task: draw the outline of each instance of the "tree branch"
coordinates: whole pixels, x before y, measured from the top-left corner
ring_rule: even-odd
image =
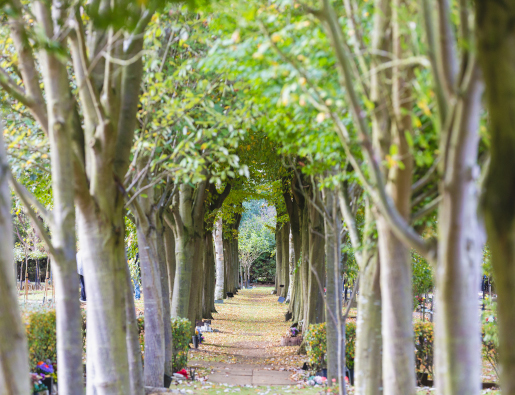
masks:
[[[10,182],[12,187],[17,195],[22,199],[21,196],[23,196],[23,201],[28,203],[36,208],[40,216],[48,223],[52,226],[53,224],[53,219],[50,212],[45,208],[33,194],[28,191],[24,185],[15,180],[13,175],[11,173]]]
[[[38,207],[38,211],[41,209],[40,213],[46,213],[48,219],[47,212],[37,200],[23,187],[17,182],[10,173],[10,183],[16,194],[22,202],[25,208],[27,214],[31,219],[35,228],[38,232],[39,236],[44,242],[48,249],[49,253],[53,256],[57,256],[57,252],[54,248],[52,244],[50,236],[39,219],[37,214],[32,208],[32,203]],[[49,222],[50,226],[53,222]]]
[[[442,200],[442,196],[438,196],[433,200],[411,216],[411,221],[412,223],[419,219],[424,217],[432,212],[437,209],[438,206]]]
[[[19,0],[10,0],[16,15],[10,19],[11,36],[18,55],[19,63],[19,67],[26,93],[26,95],[30,100],[32,104],[28,107],[37,121],[41,126],[46,135],[48,135],[48,119],[45,101],[40,86],[39,75],[36,67],[35,60],[24,24],[23,17],[23,6]]]

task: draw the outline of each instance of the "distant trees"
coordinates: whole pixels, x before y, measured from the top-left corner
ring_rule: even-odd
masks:
[[[273,238],[273,232],[275,219],[275,210],[273,206],[268,206],[264,201],[254,201],[259,205],[253,204],[258,210],[252,210],[252,205],[244,203],[244,205],[250,213],[243,219],[238,231],[238,255],[240,264],[242,268],[241,276],[242,280],[242,284],[249,285],[249,278],[251,266],[263,253],[271,253],[275,242]]]

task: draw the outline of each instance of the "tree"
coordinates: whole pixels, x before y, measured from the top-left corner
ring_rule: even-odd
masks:
[[[10,193],[8,185],[9,174],[8,165],[3,139],[0,137],[0,233],[2,241],[2,252],[0,260],[0,287],[3,303],[0,304],[0,332],[3,339],[0,343],[0,384],[2,392],[9,393],[22,394],[30,392],[29,379],[28,352],[24,329],[21,320],[16,292],[15,282],[12,272],[13,253],[12,249],[13,243],[13,232],[10,211],[11,207],[10,200]],[[3,132],[3,126],[0,121],[0,132]]]
[[[272,234],[271,232],[272,224],[275,220],[275,213],[272,207],[267,206],[263,204],[258,213],[254,213],[249,217],[243,219],[238,231],[238,256],[240,264],[243,269],[243,273],[242,284],[249,285],[249,281],[250,269],[253,263],[264,253],[270,251],[272,240]]]
[[[476,1],[476,20],[477,57],[481,68],[486,87],[486,105],[489,112],[490,154],[481,202],[487,232],[492,265],[498,298],[499,336],[502,392],[515,393],[515,344],[510,332],[515,322],[515,315],[513,307],[514,294],[513,247],[515,243],[514,232],[514,210],[510,204],[515,178],[513,170],[513,146],[514,138],[512,116],[514,107],[513,80],[515,69],[512,61],[514,54],[513,39],[514,33],[509,23],[515,14],[515,10],[512,3],[500,4],[484,1]]]

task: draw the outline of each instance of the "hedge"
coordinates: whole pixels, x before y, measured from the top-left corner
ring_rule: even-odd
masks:
[[[318,370],[326,366],[326,361],[325,361],[327,349],[326,332],[326,326],[325,322],[320,324],[316,324],[310,325],[305,337],[306,345],[306,350],[309,360],[309,362],[313,369]],[[348,368],[350,369],[354,368],[355,345],[356,333],[356,324],[353,322],[348,322],[346,326],[346,363]]]
[[[28,343],[30,369],[35,372],[37,363],[49,359],[55,362],[57,358],[56,351],[56,315],[54,310],[33,312],[25,316],[26,326],[26,332]],[[180,318],[171,318],[172,333],[173,371],[176,372],[186,367],[191,327],[189,320]],[[140,344],[143,357],[144,345],[144,317],[137,318]],[[82,323],[83,345],[85,351],[86,320],[85,314],[82,314]]]
[[[433,328],[433,323],[429,322],[419,323],[414,323],[414,338],[415,352],[416,370],[419,377],[423,374],[433,375],[433,343],[434,339]],[[316,370],[326,366],[325,360],[327,347],[326,342],[326,330],[325,323],[310,325],[305,337],[306,343],[306,349],[310,365]],[[348,322],[346,325],[346,362],[349,369],[354,369],[355,346],[356,336],[356,326],[355,322]],[[497,349],[492,341],[484,335],[483,340],[483,355],[489,359],[498,359],[497,354]]]

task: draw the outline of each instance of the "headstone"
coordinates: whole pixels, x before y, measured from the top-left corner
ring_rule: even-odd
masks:
[[[284,303],[285,302],[285,298],[283,297],[279,297],[278,300],[279,303]]]
[[[232,298],[234,297],[234,294],[230,292],[227,292],[227,297]]]
[[[285,314],[285,320],[286,322],[292,319],[292,312],[287,311]]]
[[[223,304],[223,299],[219,300],[215,300],[214,303],[217,304]]]

